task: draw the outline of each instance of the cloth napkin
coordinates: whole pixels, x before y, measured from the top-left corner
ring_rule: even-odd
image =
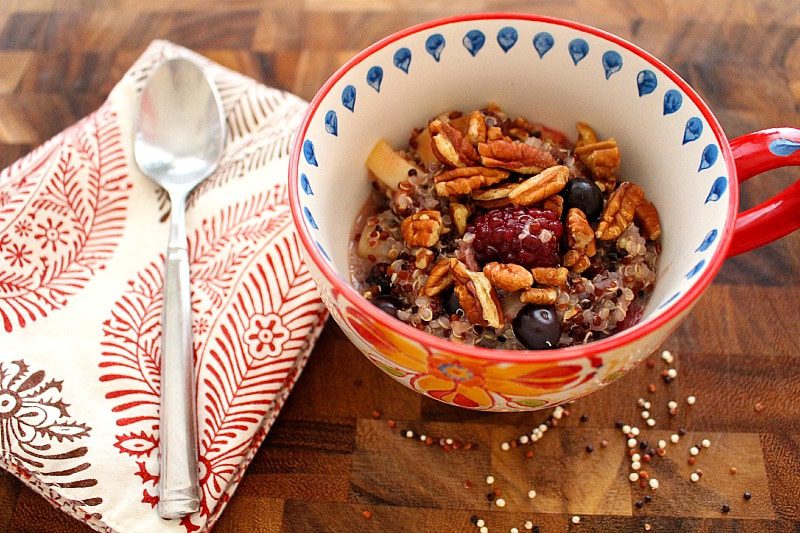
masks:
[[[289,146],[307,103],[288,93],[268,88],[168,42],[155,41],[125,75],[100,109],[44,144],[0,174],[0,466],[13,473],[56,506],[100,531],[201,531],[209,529],[221,513],[293,387],[327,315],[300,256],[288,206],[287,173]],[[202,504],[199,512],[182,520],[164,521],[157,516],[160,319],[169,204],[164,194],[137,169],[132,155],[133,121],[141,91],[150,73],[165,57],[190,56],[205,65],[219,90],[228,120],[225,153],[217,171],[195,191],[189,202],[188,217]]]

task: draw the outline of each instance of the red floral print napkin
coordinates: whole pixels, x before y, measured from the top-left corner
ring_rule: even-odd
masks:
[[[300,255],[287,200],[287,164],[290,141],[307,104],[291,94],[268,88],[168,42],[154,42],[117,85],[101,108],[0,173],[0,466],[12,472],[55,505],[98,530],[137,531],[207,531],[221,513],[292,388],[327,316]],[[223,160],[214,175],[200,186],[189,201],[188,216],[202,497],[201,511],[182,520],[166,521],[157,517],[159,364],[163,258],[167,237],[168,201],[135,166],[132,155],[132,118],[137,111],[139,94],[151,70],[166,57],[191,56],[206,65],[220,92],[227,116],[228,137]]]

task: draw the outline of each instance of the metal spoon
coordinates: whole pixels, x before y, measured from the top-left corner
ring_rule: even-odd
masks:
[[[164,304],[162,318],[160,429],[160,468],[158,513],[163,518],[177,518],[198,511],[200,502],[198,475],[196,413],[188,256],[185,222],[185,202],[190,191],[214,172],[222,153],[225,137],[225,118],[218,91],[205,75],[201,67],[190,60],[177,58],[165,61],[153,73],[142,93],[134,144],[134,157],[141,171],[167,191],[171,204],[170,230],[165,267]]]

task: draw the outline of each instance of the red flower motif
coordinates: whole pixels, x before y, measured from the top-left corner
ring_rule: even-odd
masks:
[[[18,264],[22,266],[31,262],[29,256],[33,253],[29,250],[27,250],[25,244],[20,245],[15,243],[13,243],[6,253],[5,259],[10,262],[10,266],[14,266]]]
[[[32,225],[30,221],[23,219],[18,222],[14,227],[14,230],[17,236],[23,237],[27,237],[32,229]]]
[[[11,240],[10,236],[7,234],[3,234],[0,238],[0,252],[1,252],[10,244]]]
[[[280,355],[281,349],[283,345],[289,338],[290,334],[287,328],[283,325],[280,317],[274,313],[270,313],[266,315],[255,314],[250,318],[250,322],[247,329],[244,333],[244,341],[248,346],[250,354],[257,359],[263,359],[267,357],[274,357]]]
[[[11,196],[9,192],[4,190],[0,192],[0,207],[6,205],[11,200]]]
[[[52,219],[48,217],[46,226],[43,224],[37,224],[37,228],[42,232],[34,235],[35,239],[41,239],[43,249],[50,243],[52,251],[56,251],[56,243],[65,244],[67,242],[63,237],[67,232],[60,229],[63,225],[63,221],[59,221],[55,225]]]

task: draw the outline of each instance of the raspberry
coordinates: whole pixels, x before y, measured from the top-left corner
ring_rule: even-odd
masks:
[[[476,236],[472,244],[479,263],[483,264],[493,261],[518,264],[527,268],[540,267],[554,267],[559,265],[558,247],[564,229],[558,216],[552,211],[526,207],[509,207],[490,211],[475,218],[467,230]]]

